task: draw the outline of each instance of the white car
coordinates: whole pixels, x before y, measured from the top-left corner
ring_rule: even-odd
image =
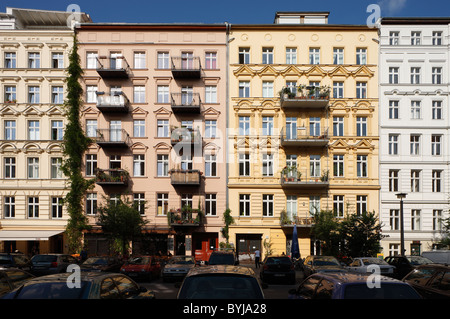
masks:
[[[372,273],[374,268],[368,266],[374,265],[379,267],[379,274],[388,276],[392,276],[394,274],[395,266],[390,265],[382,259],[373,257],[357,257],[359,258],[354,258],[352,262],[347,268],[350,272],[365,273]]]

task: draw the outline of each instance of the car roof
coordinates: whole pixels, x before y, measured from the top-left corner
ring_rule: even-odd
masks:
[[[431,264],[426,264],[420,265],[416,268],[442,268],[442,269],[447,271],[450,270],[450,265],[446,264],[430,263]]]
[[[325,278],[336,283],[346,284],[349,283],[362,283],[366,284],[368,281],[372,281],[373,279],[371,274],[351,273],[333,272],[329,273],[317,273],[310,276]],[[389,277],[380,275],[379,278],[381,282],[390,283],[402,283],[402,281]]]
[[[62,273],[42,276],[36,277],[27,282],[26,284],[30,283],[31,284],[35,283],[50,282],[59,282],[63,281],[65,282],[68,278],[70,276],[74,274],[72,273],[66,272],[68,273]],[[82,272],[81,271],[80,276],[81,281],[90,281],[97,280],[95,279],[101,280],[108,277],[112,275],[122,275],[120,274],[107,273],[95,272]]]
[[[225,275],[230,275],[230,274],[234,275],[251,276],[255,276],[255,272],[251,268],[243,266],[223,265],[211,265],[209,266],[205,266],[192,268],[187,275],[187,277],[203,275],[211,274],[216,275],[222,274]]]

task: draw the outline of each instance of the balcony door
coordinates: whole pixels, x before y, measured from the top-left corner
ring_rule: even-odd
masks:
[[[320,117],[311,117],[310,120],[310,136],[320,136]]]
[[[182,58],[181,65],[183,70],[190,70],[194,69],[194,64],[193,53],[191,52],[183,52],[182,55],[181,60]]]
[[[111,86],[110,89],[110,94],[111,104],[114,105],[120,105],[122,101],[122,97],[121,92],[122,94],[122,90],[121,86]]]
[[[110,68],[113,69],[122,69],[122,53],[111,53],[110,58]]]
[[[182,101],[182,105],[191,105],[191,104],[193,100],[193,88],[191,87],[182,87],[181,91]]]
[[[122,133],[121,128],[121,122],[120,120],[118,121],[110,121],[110,138],[111,142],[114,142],[121,141],[122,136],[121,138]]]
[[[297,137],[297,118],[293,117],[287,117],[286,120],[286,139],[296,139]]]

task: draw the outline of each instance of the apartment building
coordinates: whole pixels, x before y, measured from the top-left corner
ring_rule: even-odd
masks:
[[[70,14],[66,12],[8,8],[5,13],[0,13],[0,144],[0,251],[10,252],[17,250],[27,253],[36,252],[61,252],[65,251],[63,234],[68,217],[62,204],[62,199],[67,191],[65,178],[60,169],[63,157],[62,150],[62,141],[66,119],[64,109],[66,68],[68,64],[68,55],[73,43],[73,31],[67,23]],[[81,21],[90,22],[90,17],[85,14],[80,14]]]
[[[312,213],[322,210],[332,210],[338,218],[367,211],[378,212],[379,190],[378,167],[378,57],[377,30],[362,25],[328,25],[328,12],[278,12],[273,24],[249,25],[230,25],[229,123],[228,146],[229,178],[229,206],[236,223],[230,227],[230,241],[234,243],[242,260],[252,255],[255,249],[289,254],[294,224],[297,225],[301,256],[320,254],[320,246],[311,235]]]
[[[225,155],[226,109],[226,26],[222,24],[213,25],[201,24],[146,24],[97,23],[79,25],[76,30],[82,67],[84,71],[82,84],[85,92],[82,123],[85,127],[87,135],[95,140],[85,155],[85,177],[97,179],[95,187],[86,197],[86,214],[94,227],[93,232],[84,235],[91,253],[104,253],[108,248],[99,228],[95,225],[97,206],[125,198],[138,204],[141,212],[147,222],[145,239],[133,243],[133,252],[155,253],[159,251],[176,255],[195,255],[197,259],[207,260],[209,253],[223,241],[221,230],[223,224],[222,215],[226,207],[226,170]]]
[[[401,254],[401,221],[400,200],[396,194],[405,194],[403,201],[403,214],[405,255],[419,255],[424,251],[429,250],[440,237],[441,221],[448,216],[449,200],[448,196],[449,184],[449,113],[449,28],[450,18],[382,18],[380,28],[380,143],[381,147],[380,156],[381,200],[380,212],[384,238],[382,244],[384,255]]]

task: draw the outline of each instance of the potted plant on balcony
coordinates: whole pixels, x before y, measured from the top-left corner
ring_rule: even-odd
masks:
[[[298,93],[298,97],[302,99],[306,98],[305,97],[305,95],[304,91],[306,87],[305,85],[299,85],[297,91]]]
[[[324,86],[320,88],[319,98],[322,99],[328,99],[330,94],[330,90],[329,86]]]
[[[329,170],[323,170],[321,178],[321,181],[324,182],[328,181],[329,177]]]
[[[283,209],[280,214],[280,224],[283,225],[288,225],[292,223],[292,222],[289,218],[285,209]]]
[[[279,91],[280,98],[284,99],[288,99],[291,93],[291,89],[290,91],[289,87],[284,87],[283,89]]]
[[[302,175],[301,171],[297,170],[297,181],[301,181],[301,175]]]

